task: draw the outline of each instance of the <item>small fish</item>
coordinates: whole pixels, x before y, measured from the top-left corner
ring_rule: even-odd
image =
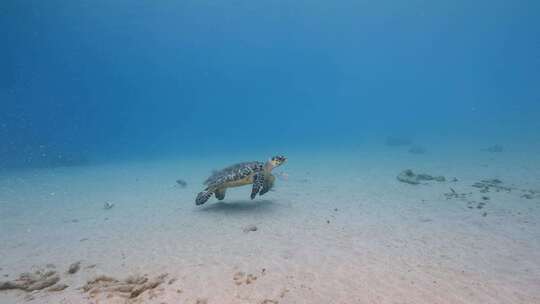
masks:
[[[187,186],[187,182],[181,179],[177,179],[176,182],[178,186],[179,184],[179,186],[184,188],[185,187]]]

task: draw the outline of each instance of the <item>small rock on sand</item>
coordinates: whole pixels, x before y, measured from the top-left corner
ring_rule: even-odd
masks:
[[[248,225],[243,228],[243,232],[247,233],[249,232],[253,232],[258,230],[258,227],[256,225],[252,224],[251,224],[249,225]]]
[[[81,263],[81,261],[77,261],[77,262],[71,264],[69,267],[67,272],[70,274],[74,274],[79,271]]]

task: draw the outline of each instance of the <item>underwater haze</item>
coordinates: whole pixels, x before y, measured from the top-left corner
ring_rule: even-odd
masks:
[[[151,1],[93,1],[4,1],[1,10],[1,25],[4,39],[1,89],[2,111],[0,135],[3,144],[0,156],[2,166],[41,166],[50,162],[43,154],[88,161],[170,155],[232,153],[237,150],[264,151],[357,145],[368,138],[375,139],[395,135],[455,144],[512,144],[516,140],[539,147],[540,79],[540,4],[536,1],[414,1],[257,1],[170,1],[159,3]]]
[[[26,303],[187,304],[510,304],[540,304],[540,1],[529,0],[289,1],[200,0],[154,1],[1,0],[0,9],[0,304]]]

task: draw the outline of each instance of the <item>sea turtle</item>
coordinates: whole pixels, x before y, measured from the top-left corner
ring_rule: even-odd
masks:
[[[196,205],[202,205],[214,194],[219,201],[225,199],[225,193],[227,188],[253,184],[250,199],[254,199],[257,194],[262,195],[269,191],[272,187],[275,180],[275,176],[271,174],[271,170],[281,165],[288,159],[283,156],[274,156],[265,163],[257,161],[238,163],[214,172],[204,183],[207,187],[196,196]]]

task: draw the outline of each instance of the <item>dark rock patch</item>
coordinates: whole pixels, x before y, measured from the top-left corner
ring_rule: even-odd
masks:
[[[422,173],[420,174],[415,174],[411,169],[407,169],[400,173],[397,177],[398,181],[410,184],[415,185],[419,184],[424,181],[430,181],[445,182],[446,178],[443,176],[434,176],[427,174]]]
[[[482,193],[487,193],[492,191],[499,192],[503,191],[507,192],[511,192],[514,188],[506,186],[504,186],[502,181],[498,179],[494,178],[492,179],[485,179],[475,183],[471,186],[480,189],[481,194]]]
[[[41,290],[54,285],[60,281],[60,277],[55,271],[51,270],[47,271],[43,270],[39,270],[32,273],[24,273],[20,274],[18,278],[14,280],[8,281],[0,281],[0,291],[3,290],[17,289],[26,291],[30,292],[32,291]]]

